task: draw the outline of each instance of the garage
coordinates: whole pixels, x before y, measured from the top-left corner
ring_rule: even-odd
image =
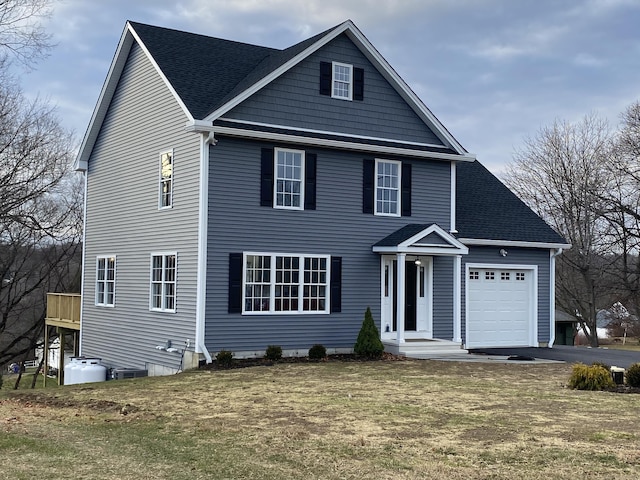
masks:
[[[537,273],[535,267],[526,268],[481,266],[467,265],[466,286],[466,348],[536,346],[537,341],[536,336],[537,325],[536,318],[536,279]]]

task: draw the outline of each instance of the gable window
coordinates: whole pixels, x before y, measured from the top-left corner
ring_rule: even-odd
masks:
[[[401,163],[396,161],[376,160],[376,190],[375,215],[381,215],[400,216],[400,192],[401,170]]]
[[[176,306],[176,262],[177,256],[174,252],[169,254],[152,254],[151,259],[150,309],[156,311],[175,312]]]
[[[352,86],[353,66],[351,65],[335,62],[332,63],[332,97],[347,100],[352,100]]]
[[[97,256],[96,279],[96,283],[95,304],[99,306],[115,306],[115,264],[116,260],[115,256]]]
[[[172,207],[173,203],[173,151],[171,150],[160,153],[160,169],[159,192],[159,207],[160,209]]]
[[[363,101],[364,97],[364,69],[355,67],[349,64],[334,61],[332,62],[320,62],[320,94],[343,100],[350,100]]]
[[[274,194],[275,198],[274,206],[280,208],[302,209],[304,204],[304,151],[275,148],[275,180],[274,184],[275,190]]]
[[[329,313],[330,269],[331,257],[323,255],[263,254],[252,254],[244,254],[243,308],[241,313]]]

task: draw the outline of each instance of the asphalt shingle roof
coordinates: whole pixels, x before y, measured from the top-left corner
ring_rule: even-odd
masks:
[[[456,218],[457,238],[464,238],[565,244],[568,243],[510,190],[478,161],[472,162],[458,162],[457,167]]]
[[[133,22],[129,22],[174,89],[194,118],[202,119],[307,48],[335,27],[283,50],[243,43]]]

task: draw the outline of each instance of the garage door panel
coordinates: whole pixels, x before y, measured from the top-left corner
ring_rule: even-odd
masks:
[[[533,276],[532,271],[519,269],[497,268],[470,268],[467,280],[467,336],[466,343],[468,348],[508,346],[531,346],[531,335],[533,320],[533,291],[532,286]]]

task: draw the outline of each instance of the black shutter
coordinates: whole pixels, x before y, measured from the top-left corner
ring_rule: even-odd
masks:
[[[261,152],[261,198],[260,202],[261,206],[273,206],[273,193],[274,171],[274,151],[270,148],[263,148]]]
[[[401,183],[401,210],[402,208],[401,216],[411,216],[411,182],[412,184],[411,175],[411,164],[404,163],[402,164]]]
[[[363,101],[364,83],[364,69],[360,68],[354,68],[353,71],[354,76],[353,95],[353,99],[359,101]]]
[[[342,279],[342,257],[335,257],[331,256],[331,268],[330,291],[331,298],[330,299],[330,313],[337,313],[341,312],[341,301]]]
[[[331,96],[332,71],[332,64],[328,62],[320,62],[320,94]]]
[[[373,214],[374,199],[375,167],[375,161],[372,159],[364,159],[363,164],[363,213],[368,214]]]
[[[229,279],[228,302],[228,313],[242,313],[242,271],[243,267],[242,263],[243,257],[243,253],[229,253]]]
[[[317,154],[305,154],[305,181],[304,204],[304,210],[316,210],[316,166]]]

